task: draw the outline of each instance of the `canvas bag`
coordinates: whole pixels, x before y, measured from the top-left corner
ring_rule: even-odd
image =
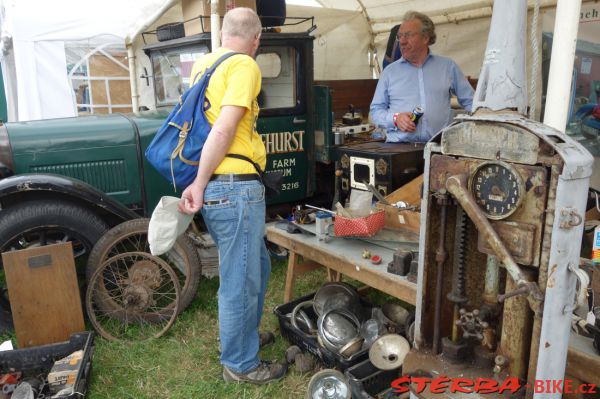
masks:
[[[205,70],[200,79],[181,96],[179,102],[173,109],[160,128],[145,152],[146,158],[162,176],[173,183],[174,188],[184,189],[196,178],[202,148],[212,128],[206,117],[205,112],[210,108],[210,104],[206,99],[206,90],[212,75],[221,62],[230,57],[240,53],[230,52],[221,57]]]

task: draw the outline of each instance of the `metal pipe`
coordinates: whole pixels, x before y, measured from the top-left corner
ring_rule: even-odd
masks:
[[[504,301],[504,308],[502,318],[502,329],[499,349],[499,353],[505,356],[509,360],[508,371],[510,376],[515,376],[523,380],[527,377],[529,353],[533,320],[530,313],[527,301],[524,297],[513,297]],[[518,287],[512,279],[506,279],[506,292],[515,290]],[[526,279],[533,280],[534,276],[533,273],[524,272]]]
[[[483,301],[488,304],[493,305],[497,304],[497,300],[499,293],[499,263],[497,258],[492,255],[488,255],[487,260],[485,278],[483,298]]]
[[[538,302],[544,299],[536,283],[526,280],[520,268],[516,263],[511,255],[488,220],[467,190],[466,176],[462,175],[456,175],[448,178],[446,182],[446,188],[456,199],[463,208],[475,225],[478,231],[483,235],[483,239],[488,242],[492,250],[500,262],[505,265],[507,271],[516,284],[518,288],[526,288],[530,295],[529,296],[534,311],[539,311],[541,304]]]
[[[565,133],[569,109],[569,103],[571,96],[571,87],[578,29],[581,6],[581,0],[558,0],[557,5],[552,48],[545,110],[543,123]]]
[[[220,25],[219,4],[219,0],[211,0],[211,19],[210,17],[211,25],[211,51],[213,52],[217,50],[221,46],[220,41]]]
[[[443,266],[447,257],[447,253],[445,247],[446,220],[448,199],[447,195],[443,189],[443,192],[438,194],[438,203],[441,207],[440,224],[440,239],[435,258],[437,263],[437,268],[434,311],[434,325],[432,351],[436,356],[439,352],[440,330],[441,307],[443,276]]]

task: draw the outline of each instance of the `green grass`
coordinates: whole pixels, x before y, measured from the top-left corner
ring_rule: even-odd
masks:
[[[133,343],[110,342],[96,335],[91,379],[86,397],[91,399],[110,398],[127,399],[198,398],[203,399],[220,398],[305,398],[307,385],[313,373],[300,374],[292,365],[287,375],[282,381],[263,386],[225,383],[222,378],[222,369],[218,356],[217,299],[218,279],[202,278],[195,301],[177,319],[172,327],[163,337],[149,341]],[[260,357],[269,360],[284,360],[284,352],[290,344],[281,336],[277,319],[273,312],[274,307],[282,305],[286,271],[286,261],[273,261],[272,272],[267,291],[261,330],[274,331],[276,338],[275,343],[261,350]],[[295,281],[294,298],[315,292],[326,279],[325,268],[299,276]],[[375,290],[370,290],[366,293],[372,302],[381,304],[390,297]],[[14,339],[12,334],[0,338],[0,340]],[[88,329],[92,329],[88,322]]]
[[[227,384],[222,379],[222,367],[218,359],[217,299],[218,279],[202,279],[197,296],[189,308],[179,316],[171,329],[161,338],[146,342],[129,344],[118,342],[109,342],[99,337],[96,338],[96,347],[93,360],[93,370],[87,397],[92,399],[107,398],[247,398],[304,398],[310,374],[300,374],[292,366],[284,380],[263,386],[255,386],[248,384]],[[283,360],[285,349],[290,345],[280,336],[277,319],[272,311],[274,307],[282,303],[286,269],[285,261],[274,261],[268,289],[261,329],[275,331],[276,343],[261,350],[261,359]],[[315,291],[325,279],[325,271],[316,271],[299,277],[295,286],[295,295],[299,296]]]

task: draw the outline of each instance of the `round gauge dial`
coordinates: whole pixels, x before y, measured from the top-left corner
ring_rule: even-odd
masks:
[[[522,201],[524,193],[524,186],[522,178],[512,166],[502,162],[490,162],[483,164],[476,170],[471,179],[471,192],[476,202],[490,219],[502,219],[507,217],[516,211]]]

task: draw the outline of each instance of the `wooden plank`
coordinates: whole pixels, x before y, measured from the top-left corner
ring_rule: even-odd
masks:
[[[266,232],[268,240],[287,249],[296,254],[314,261],[342,274],[402,300],[412,304],[416,304],[416,284],[409,281],[404,277],[398,276],[387,272],[387,265],[393,258],[393,250],[362,241],[354,240],[346,240],[337,238],[328,243],[317,240],[315,236],[304,234],[290,234],[277,228],[272,224],[267,226]],[[363,249],[367,249],[373,254],[382,256],[382,264],[373,266],[370,261],[361,257]]]
[[[16,336],[19,347],[28,347],[67,341],[72,333],[85,331],[80,297],[71,242],[64,243],[2,253],[2,259],[4,266]]]
[[[364,121],[367,120],[371,102],[375,91],[378,80],[374,79],[359,79],[355,80],[330,80],[314,81],[315,84],[329,87],[332,91],[332,107],[335,114],[335,119],[341,119],[343,115],[347,112],[349,104],[353,104],[357,112],[361,112]]]

